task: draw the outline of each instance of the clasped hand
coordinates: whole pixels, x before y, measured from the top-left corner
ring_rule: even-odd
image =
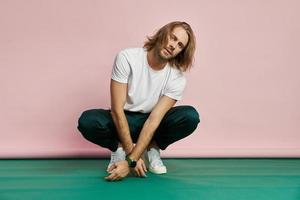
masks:
[[[106,180],[111,181],[116,181],[121,180],[127,176],[130,172],[131,171],[135,176],[142,177],[147,177],[146,174],[147,171],[146,166],[143,160],[143,159],[140,158],[137,162],[137,164],[135,168],[134,169],[130,169],[130,168],[127,161],[126,160],[117,162],[111,166],[108,170],[109,175],[106,177],[105,178]]]

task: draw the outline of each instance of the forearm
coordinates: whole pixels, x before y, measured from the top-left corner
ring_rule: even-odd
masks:
[[[119,139],[127,155],[128,154],[132,151],[133,147],[133,144],[128,124],[124,111],[123,110],[119,112],[115,112],[111,111],[111,115],[114,123],[116,127]]]
[[[138,160],[141,156],[144,151],[151,141],[155,132],[155,131],[158,127],[160,123],[160,120],[154,119],[150,119],[148,118],[144,124],[144,125],[139,136],[137,143],[130,154],[130,158],[135,159],[133,160]]]

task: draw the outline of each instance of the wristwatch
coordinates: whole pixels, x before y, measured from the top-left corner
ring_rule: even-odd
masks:
[[[128,154],[127,156],[126,154],[126,161],[127,161],[130,168],[135,168],[137,163],[136,161],[131,159]]]

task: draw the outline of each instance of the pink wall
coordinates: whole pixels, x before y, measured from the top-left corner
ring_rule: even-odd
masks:
[[[187,73],[188,83],[184,98],[179,104],[192,104],[199,110],[202,120],[195,134],[175,144],[163,152],[163,156],[236,157],[257,156],[255,157],[300,156],[300,103],[299,56],[300,48],[299,1],[268,0],[188,1],[163,1],[157,0],[149,1],[129,0],[125,1],[33,0],[24,1],[10,0],[0,0],[0,117],[1,127],[0,158],[85,156],[92,155],[108,155],[108,150],[99,147],[85,140],[77,130],[77,119],[83,110],[94,108],[109,108],[109,87],[110,73],[114,56],[121,48],[142,46],[145,36],[153,33],[156,29],[173,20],[188,21],[196,32],[198,47],[195,59],[195,65],[191,72]]]

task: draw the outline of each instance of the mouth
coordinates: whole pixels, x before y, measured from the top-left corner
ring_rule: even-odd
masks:
[[[172,55],[172,52],[166,48],[164,49],[169,53],[167,54]]]

